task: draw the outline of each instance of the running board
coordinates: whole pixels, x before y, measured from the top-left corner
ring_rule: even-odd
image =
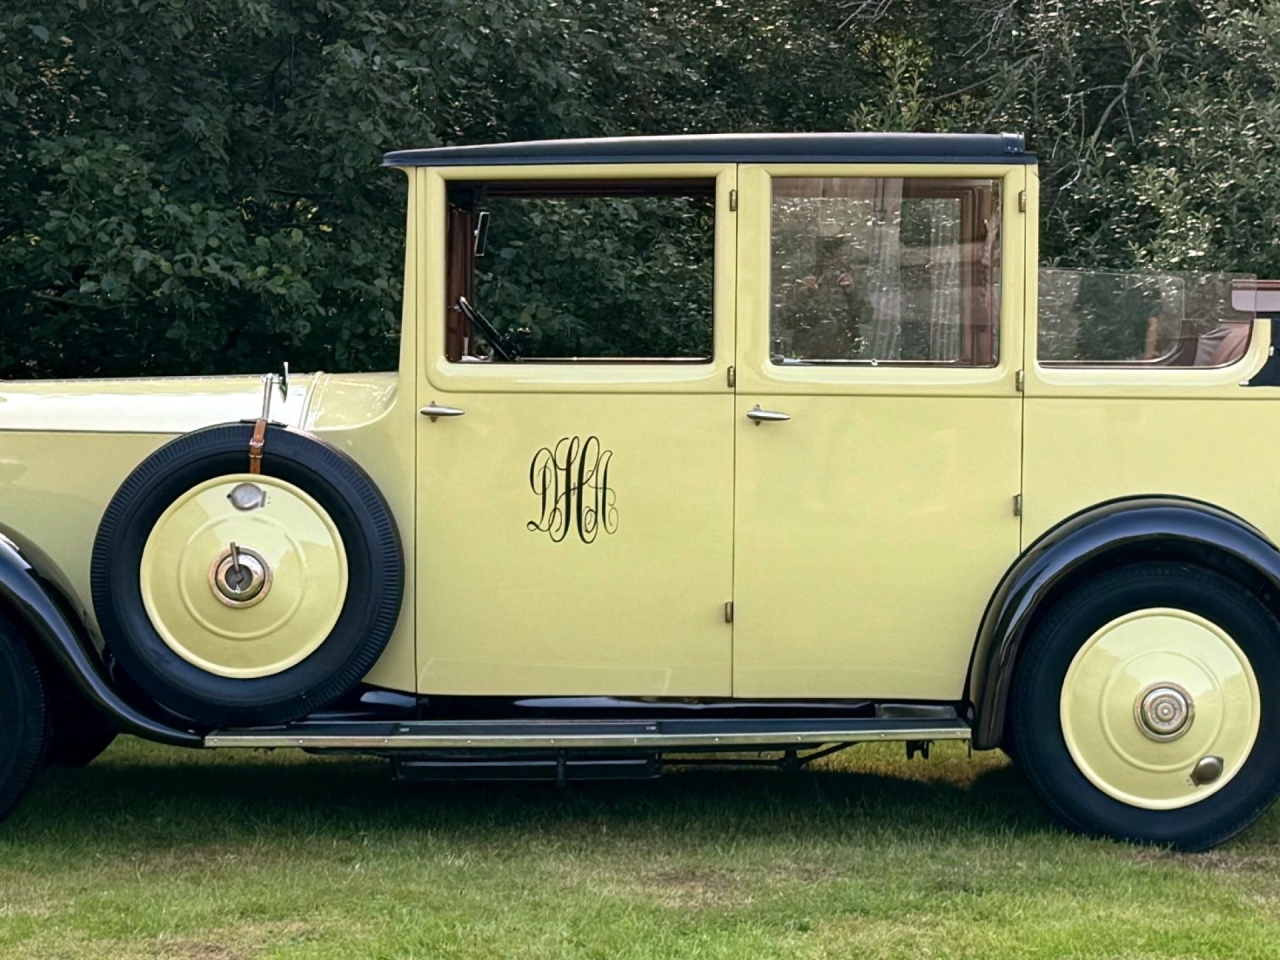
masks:
[[[966,721],[950,718],[819,718],[809,719],[736,719],[468,721],[348,722],[304,721],[282,727],[216,730],[205,737],[204,746],[211,748],[271,748],[294,747],[311,750],[396,751],[406,750],[575,749],[671,750],[676,749],[791,749],[799,746],[884,741],[969,740],[972,730]]]

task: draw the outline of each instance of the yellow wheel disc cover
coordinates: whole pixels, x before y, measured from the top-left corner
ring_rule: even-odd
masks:
[[[1152,608],[1133,612],[1104,625],[1085,642],[1068,668],[1061,691],[1060,718],[1066,745],[1079,770],[1100,790],[1123,803],[1147,809],[1166,810],[1192,805],[1220,790],[1240,771],[1252,749],[1260,724],[1260,699],[1256,677],[1244,653],[1220,627],[1194,614],[1171,608]],[[1167,696],[1165,717],[1176,716],[1182,699],[1189,699],[1186,721],[1172,736],[1144,725],[1141,706]],[[1221,759],[1221,773],[1213,782],[1197,784],[1191,774],[1205,757]]]
[[[166,644],[182,659],[212,674],[232,678],[257,678],[279,673],[301,662],[323,643],[339,618],[347,593],[348,567],[341,535],[327,513],[308,493],[282,480],[260,475],[227,475],[203,483],[182,494],[159,518],[146,541],[140,567],[141,596],[150,621]],[[226,577],[234,544],[242,563],[265,568],[254,586],[260,591],[249,602],[239,601],[217,587],[218,575]]]

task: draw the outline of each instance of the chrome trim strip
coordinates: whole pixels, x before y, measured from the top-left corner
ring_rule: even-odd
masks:
[[[272,730],[259,732],[215,731],[204,738],[205,748],[276,748],[405,750],[448,749],[510,749],[639,748],[666,749],[670,748],[779,746],[909,740],[968,740],[972,734],[969,725],[958,720],[948,723],[905,725],[889,724],[857,728],[824,727],[800,732],[756,730],[741,732],[662,734],[656,724],[644,724],[653,732],[623,733],[498,735],[419,732],[412,727],[387,735],[306,733]]]

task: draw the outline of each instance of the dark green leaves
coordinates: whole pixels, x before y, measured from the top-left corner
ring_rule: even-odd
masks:
[[[82,0],[72,3],[8,0],[0,14],[0,376],[183,374],[270,369],[287,357],[296,369],[388,368],[395,364],[403,263],[402,179],[377,167],[383,151],[396,148],[548,137],[765,130],[922,129],[1026,131],[1043,164],[1043,256],[1062,265],[1247,270],[1280,277],[1280,9],[1274,3],[1108,0],[1023,4],[974,0],[907,0],[892,4],[821,0],[725,0],[715,3],[605,0]],[[546,299],[521,304],[563,338],[591,341],[591,317]],[[608,271],[609,310],[637,310],[624,271]],[[656,246],[650,263],[680,297],[678,257]],[[686,337],[677,318],[653,315],[646,337]]]

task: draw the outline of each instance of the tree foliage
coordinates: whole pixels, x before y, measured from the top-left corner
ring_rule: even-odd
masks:
[[[484,204],[494,226],[488,231],[489,251],[477,261],[476,294],[491,320],[514,344],[522,357],[649,357],[710,358],[712,350],[714,233],[714,200],[710,197],[655,196],[651,197],[546,199],[495,198]]]
[[[1280,2],[1271,0],[616,0],[67,0],[7,0],[0,22],[0,376],[123,375],[262,370],[287,357],[299,368],[352,369],[393,365],[402,272],[403,185],[377,165],[383,151],[394,148],[548,137],[755,130],[921,129],[1025,131],[1043,166],[1043,256],[1060,265],[1238,270],[1280,276],[1280,169],[1276,162],[1280,123]]]

